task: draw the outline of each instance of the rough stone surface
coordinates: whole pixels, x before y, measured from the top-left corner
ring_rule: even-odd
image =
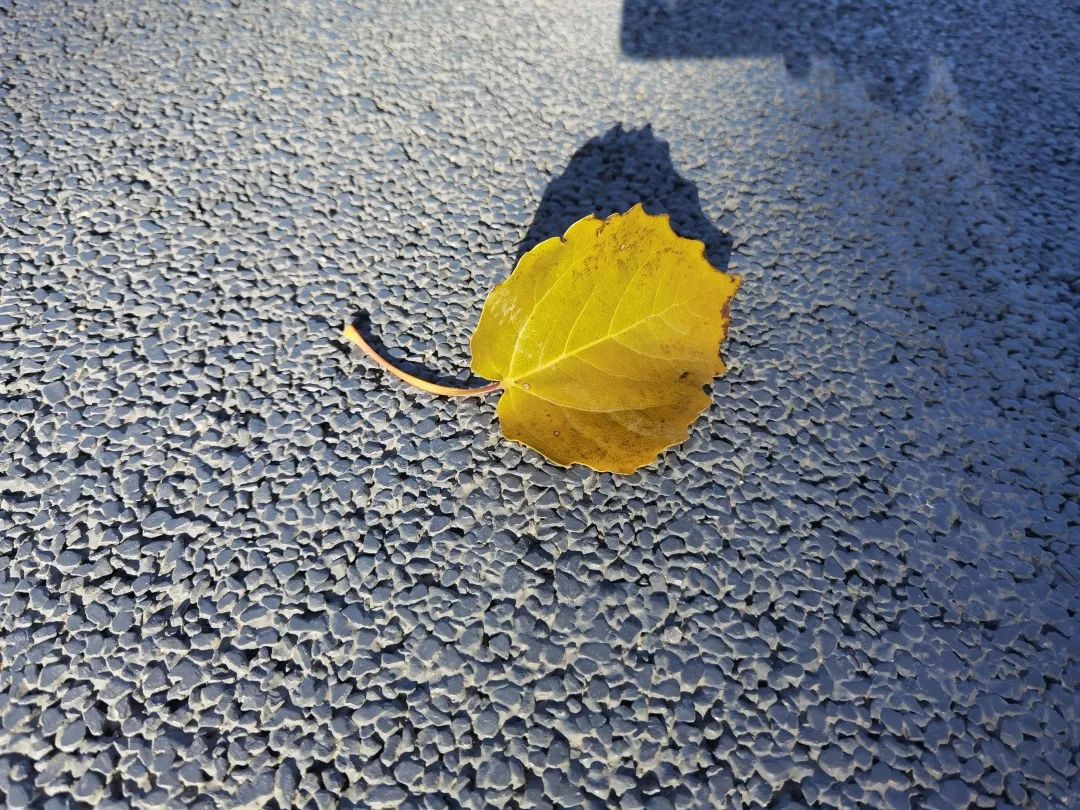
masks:
[[[0,801],[10,807],[766,807],[1063,807],[1080,797],[1077,430],[1080,101],[1080,19],[1066,2],[830,4],[717,4],[614,2],[154,2],[0,1]],[[592,209],[619,208],[640,198],[744,277],[725,354],[731,368],[686,444],[627,479],[555,468],[498,436],[493,401],[440,401],[406,390],[344,347],[338,330],[361,309],[392,354],[459,381],[486,291],[509,272],[520,249]]]

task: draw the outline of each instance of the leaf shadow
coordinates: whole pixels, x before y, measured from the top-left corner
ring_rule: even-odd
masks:
[[[649,214],[669,214],[673,228],[679,236],[704,242],[707,259],[719,270],[726,270],[732,247],[732,238],[717,228],[702,211],[696,185],[678,173],[672,162],[669,144],[655,136],[650,124],[638,129],[625,129],[618,123],[602,135],[591,138],[575,152],[562,174],[550,182],[542,197],[533,220],[519,247],[518,258],[541,241],[564,233],[571,224],[590,214],[603,218],[615,213],[623,213],[640,201]]]

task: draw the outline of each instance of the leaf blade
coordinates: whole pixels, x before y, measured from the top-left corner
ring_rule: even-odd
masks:
[[[473,338],[473,369],[481,376],[501,381],[505,390],[497,409],[506,437],[525,443],[559,464],[583,463],[597,470],[628,472],[653,461],[661,450],[685,440],[691,423],[710,402],[701,387],[726,369],[717,351],[727,333],[729,304],[741,280],[717,271],[705,260],[703,244],[676,236],[666,216],[649,216],[640,205],[602,221],[590,215],[571,226],[563,237],[545,241],[523,256],[513,274],[491,292]]]

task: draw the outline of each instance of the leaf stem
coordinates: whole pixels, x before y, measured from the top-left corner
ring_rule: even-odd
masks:
[[[364,339],[352,324],[348,324],[344,329],[343,336],[357,346],[369,357],[386,371],[414,387],[429,393],[442,396],[471,396],[487,394],[501,389],[501,383],[495,382],[476,388],[460,388],[441,385],[423,380],[408,373],[398,368],[376,352]]]

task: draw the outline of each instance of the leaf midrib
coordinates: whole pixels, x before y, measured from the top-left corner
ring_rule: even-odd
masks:
[[[619,330],[614,332],[610,332],[603,336],[580,346],[569,352],[565,352],[549,361],[520,373],[515,378],[504,381],[504,385],[512,385],[521,386],[517,380],[528,375],[532,375],[558,364],[569,358],[574,357],[593,347],[627,332],[654,318],[660,317],[675,308],[684,306],[691,299],[685,299],[682,301],[676,302],[663,309],[650,313]],[[513,366],[513,356],[511,356],[510,365]]]

